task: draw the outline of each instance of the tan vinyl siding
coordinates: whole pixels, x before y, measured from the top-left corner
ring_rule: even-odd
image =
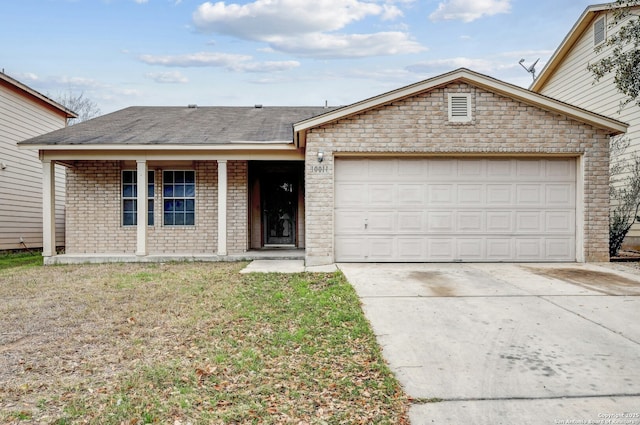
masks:
[[[628,123],[629,127],[626,136],[631,142],[626,155],[630,158],[635,153],[640,154],[640,107],[635,103],[630,103],[621,109],[620,105],[625,99],[624,95],[618,92],[614,85],[614,76],[610,73],[596,83],[592,73],[586,69],[588,65],[604,57],[612,50],[609,46],[597,55],[594,51],[594,23],[603,16],[604,12],[596,15],[590,24],[557,68],[540,89],[540,93],[603,115]],[[640,237],[640,225],[635,224],[629,236]],[[618,27],[610,28],[606,27],[607,36],[614,33]],[[605,17],[608,22],[612,19],[611,12]]]
[[[42,166],[37,152],[30,150],[18,150],[17,142],[64,127],[65,119],[62,115],[22,94],[17,90],[13,90],[4,85],[0,85],[0,161],[7,166],[4,170],[0,169],[0,250],[24,248],[20,243],[20,236],[29,248],[42,248]],[[64,204],[65,196],[64,189],[65,171],[63,167],[56,166],[56,215],[57,229],[56,242],[59,246],[64,245]]]

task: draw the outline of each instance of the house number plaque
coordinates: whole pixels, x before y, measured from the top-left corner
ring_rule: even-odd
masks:
[[[309,170],[313,173],[320,174],[329,173],[329,166],[327,165],[310,165],[311,170]]]

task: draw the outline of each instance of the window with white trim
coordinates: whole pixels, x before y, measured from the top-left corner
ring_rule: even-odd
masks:
[[[163,211],[164,225],[169,226],[195,225],[195,171],[163,171]]]
[[[137,170],[122,170],[122,226],[137,226]],[[155,186],[154,182],[155,172],[149,169],[148,174],[147,199],[148,197],[148,225],[152,226],[154,223],[154,194]]]
[[[594,46],[596,46],[604,41],[606,37],[605,16],[603,16],[595,22],[593,27],[594,29]]]
[[[472,121],[471,100],[471,93],[448,93],[448,116],[449,122],[465,123]]]

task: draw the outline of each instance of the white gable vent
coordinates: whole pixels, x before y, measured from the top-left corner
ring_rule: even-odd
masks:
[[[448,117],[450,122],[472,122],[471,105],[471,95],[468,93],[450,93],[448,96]]]
[[[601,43],[605,40],[605,18],[604,16],[596,21],[595,20],[594,27],[594,45],[597,45]]]

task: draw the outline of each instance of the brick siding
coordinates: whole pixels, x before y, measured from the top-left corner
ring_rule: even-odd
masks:
[[[67,203],[66,252],[70,254],[134,254],[136,250],[136,226],[122,226],[121,171],[135,169],[135,165],[123,166],[120,161],[79,161],[67,172]],[[162,171],[155,171],[154,225],[148,227],[147,243],[149,254],[215,254],[217,250],[217,183],[217,163],[213,161],[195,161],[193,167],[196,177],[196,197],[195,226],[163,226]],[[228,161],[228,254],[245,252],[247,248],[247,161]],[[186,168],[167,167],[166,170]]]
[[[334,156],[347,153],[358,154],[394,153],[425,156],[446,154],[484,156],[512,154],[516,156],[527,155],[542,157],[552,155],[582,156],[584,171],[584,253],[585,261],[608,261],[608,220],[609,208],[608,185],[609,157],[608,146],[609,138],[606,132],[557,114],[463,83],[454,83],[411,98],[402,100],[311,130],[307,136],[305,180],[306,184],[306,258],[309,265],[333,262],[334,208]],[[448,92],[472,93],[472,123],[448,123]],[[312,171],[318,151],[324,151],[325,158],[322,164],[328,166],[329,173],[320,173]]]

